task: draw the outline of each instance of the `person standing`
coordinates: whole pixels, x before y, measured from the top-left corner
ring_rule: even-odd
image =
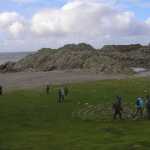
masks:
[[[135,118],[139,113],[141,118],[143,117],[144,107],[144,101],[141,97],[137,97],[136,102],[136,111],[134,117]]]
[[[58,101],[59,103],[63,103],[64,102],[65,92],[63,87],[61,87],[60,89],[59,87],[58,94]]]
[[[122,97],[118,96],[116,96],[116,100],[114,104],[113,105],[113,119],[115,119],[117,118],[118,115],[121,120],[122,118],[122,113],[123,109],[122,104]]]

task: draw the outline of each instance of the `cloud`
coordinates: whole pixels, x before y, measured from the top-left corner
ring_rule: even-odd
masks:
[[[147,42],[149,38],[150,32],[150,19],[143,21],[138,20],[133,12],[119,8],[113,4],[118,3],[118,0],[109,1],[106,3],[102,0],[74,0],[67,2],[64,6],[57,8],[49,8],[40,10],[32,15],[32,17],[27,19],[16,12],[6,12],[0,13],[0,32],[4,29],[9,35],[9,42],[11,38],[11,36],[14,41],[14,48],[16,48],[17,42],[22,43],[21,48],[24,49],[29,49],[45,47],[55,47],[60,46],[67,43],[87,42],[92,44],[98,46],[105,44],[113,44],[141,42]],[[25,35],[23,41],[21,42],[20,35]],[[12,41],[10,45],[12,45]]]
[[[19,19],[20,19],[20,17],[18,13],[14,12],[2,12],[4,13],[0,13],[0,27],[3,27],[1,28],[9,26],[11,23]]]
[[[19,33],[23,33],[25,31],[25,27],[23,23],[17,21],[13,23],[9,26],[9,32],[15,37],[17,37],[21,34]]]
[[[144,28],[147,29],[145,24],[145,28],[143,23],[139,22],[135,17],[134,13],[129,11],[125,11],[119,10],[106,4],[95,2],[89,2],[85,0],[84,1],[76,0],[68,3],[61,8],[57,9],[53,9],[41,11],[35,14],[32,19],[32,24],[31,28],[33,32],[34,32],[38,35],[48,35],[50,36],[55,34],[58,35],[67,35],[74,34],[84,36],[97,36],[98,39],[102,36],[108,35],[112,35],[114,34],[119,36],[120,35],[125,36],[132,35],[134,32],[134,35],[145,34],[145,30],[142,29]],[[140,32],[136,29],[139,27],[143,28],[141,29]]]
[[[13,39],[14,36],[15,37],[19,36],[25,29],[24,22],[23,24],[24,20],[23,17],[17,13],[15,12],[2,12],[4,13],[0,13],[0,29],[1,33],[2,31],[6,33],[4,34],[11,34]]]

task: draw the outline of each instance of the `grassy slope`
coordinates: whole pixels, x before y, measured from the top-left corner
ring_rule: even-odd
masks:
[[[80,107],[78,104],[79,100],[82,104],[87,102],[91,104],[96,104],[109,102],[111,103],[114,98],[116,94],[120,94],[125,97],[125,101],[133,103],[136,95],[145,95],[144,90],[150,90],[150,79],[135,79],[133,80],[106,81],[102,81],[90,83],[78,84],[70,85],[71,92],[69,96],[64,104],[56,104],[56,92],[57,87],[54,87],[50,96],[48,96],[41,91],[19,91],[8,93],[0,98],[0,150],[97,150],[101,149],[106,150],[148,150],[150,146],[150,122],[145,120],[141,121],[126,121],[128,120],[120,121],[112,121],[112,119],[103,121],[99,120],[82,120],[78,118],[72,118],[72,112],[76,110]]]

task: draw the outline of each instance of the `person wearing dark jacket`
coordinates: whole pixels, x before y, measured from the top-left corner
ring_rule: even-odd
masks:
[[[63,87],[61,87],[60,89],[59,87],[58,94],[58,103],[63,103],[64,102],[65,92]]]
[[[115,119],[117,118],[118,115],[121,120],[122,118],[122,110],[123,112],[122,103],[122,97],[118,96],[117,95],[116,100],[113,104],[113,119]]]

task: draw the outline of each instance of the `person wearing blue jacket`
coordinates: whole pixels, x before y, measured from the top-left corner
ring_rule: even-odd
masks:
[[[139,115],[141,116],[139,117],[143,117],[144,107],[144,101],[142,97],[137,97],[136,100],[136,111],[134,117],[134,118]]]

